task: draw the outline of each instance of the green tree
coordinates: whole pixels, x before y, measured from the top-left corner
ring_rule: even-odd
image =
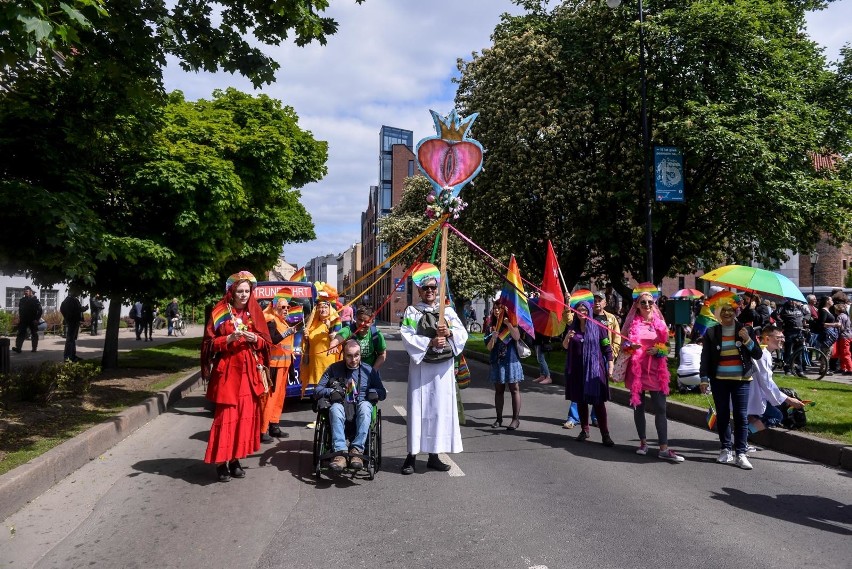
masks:
[[[431,184],[422,175],[405,179],[401,200],[393,209],[391,213],[379,220],[379,239],[388,244],[390,251],[396,251],[427,228],[434,221],[425,216],[426,196],[433,190]],[[490,271],[482,260],[473,254],[460,238],[450,231],[447,246],[447,270],[454,299],[459,310],[469,300],[476,297],[489,297],[501,286],[501,279],[494,273]],[[425,241],[423,245],[410,249],[400,257],[400,262],[407,266],[414,262],[422,253],[421,261],[428,262],[432,251],[424,251]],[[436,260],[436,266],[439,262],[440,251]],[[467,216],[465,210],[460,216]]]
[[[0,30],[5,30],[0,36],[0,69],[13,67],[21,62],[35,58],[39,50],[50,51],[59,49],[66,50],[80,42],[79,31],[92,28],[92,21],[107,15],[104,5],[104,0],[68,0],[61,2],[54,0],[31,0],[24,2],[0,2]],[[48,64],[53,58],[47,57]]]
[[[784,250],[809,250],[823,230],[836,239],[848,239],[852,192],[841,182],[828,182],[813,170],[808,154],[830,144],[836,152],[849,153],[850,139],[832,135],[832,118],[827,102],[836,73],[828,69],[817,47],[803,32],[805,4],[787,1],[735,3],[716,1],[651,2],[646,2],[647,87],[652,144],[678,146],[684,153],[685,204],[654,204],[653,217],[654,274],[656,279],[729,260],[756,260],[771,266],[784,257]],[[620,285],[625,270],[643,281],[645,260],[642,160],[636,6],[631,4],[612,11],[602,3],[566,2],[547,12],[545,2],[524,2],[530,12],[518,17],[506,16],[493,34],[494,46],[458,64],[461,74],[456,102],[462,113],[480,112],[473,134],[487,150],[483,171],[468,199],[472,209],[463,224],[480,243],[498,251],[514,250],[527,265],[542,266],[545,240],[554,241],[569,286],[581,279],[606,279]],[[504,220],[519,230],[494,232]]]

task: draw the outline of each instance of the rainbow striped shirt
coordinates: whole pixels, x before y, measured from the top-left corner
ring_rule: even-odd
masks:
[[[730,380],[743,381],[743,367],[738,348],[733,326],[728,330],[723,328],[719,363],[716,377],[720,380]]]

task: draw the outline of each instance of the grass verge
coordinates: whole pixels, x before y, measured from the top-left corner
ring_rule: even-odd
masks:
[[[779,387],[793,388],[803,399],[811,400],[817,403],[812,407],[807,407],[807,426],[801,431],[812,435],[852,445],[852,385],[838,383],[827,381],[816,381],[785,375],[775,374],[774,379]],[[672,375],[671,393],[668,399],[700,407],[707,407],[707,399],[699,393],[680,394],[677,390],[676,379],[676,360],[670,360],[670,367]],[[565,365],[565,352],[560,350],[546,353],[546,360],[551,370],[561,372]],[[470,334],[466,349],[480,353],[489,354],[480,334]],[[524,363],[536,366],[535,357],[525,359]],[[624,384],[614,384],[622,388]]]
[[[19,403],[0,411],[0,475],[43,454],[52,448],[90,428],[105,421],[131,406],[139,403],[158,391],[170,386],[198,366],[198,361],[201,338],[186,338],[168,344],[134,350],[119,355],[119,369],[103,372],[94,380],[88,393],[81,397],[60,399],[43,408],[31,403]]]

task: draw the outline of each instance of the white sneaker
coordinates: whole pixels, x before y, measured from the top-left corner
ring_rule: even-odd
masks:
[[[660,450],[658,454],[658,458],[672,462],[677,463],[683,462],[685,460],[683,456],[678,455],[671,449],[667,449],[664,451]]]
[[[639,455],[643,456],[647,454],[648,450],[648,445],[646,444],[640,444],[636,451],[635,451],[637,455]]]
[[[722,449],[717,459],[716,458],[717,463],[724,464],[733,464],[735,459],[732,451],[727,449]]]
[[[569,420],[564,423],[563,426],[564,429],[573,429],[576,425],[573,421]]]
[[[742,469],[749,470],[753,469],[752,465],[748,459],[746,454],[737,454],[736,459],[736,466]]]

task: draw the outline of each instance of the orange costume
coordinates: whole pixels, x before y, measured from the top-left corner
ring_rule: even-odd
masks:
[[[340,318],[337,312],[331,305],[338,297],[336,289],[325,283],[318,282],[314,284],[317,290],[317,305],[324,303],[329,305],[327,318],[323,319],[318,312],[318,306],[316,306],[307,321],[303,337],[303,350],[300,368],[300,376],[303,398],[308,385],[317,385],[328,366],[339,360],[338,349],[332,350],[330,348],[333,338],[342,328]]]
[[[265,310],[265,317],[269,332],[273,342],[270,349],[270,369],[276,387],[270,394],[263,411],[263,426],[270,425],[278,425],[283,410],[290,367],[293,355],[295,328],[291,328],[276,311],[280,302],[284,302],[285,309],[289,298],[284,297],[280,301],[277,294],[272,304]]]

